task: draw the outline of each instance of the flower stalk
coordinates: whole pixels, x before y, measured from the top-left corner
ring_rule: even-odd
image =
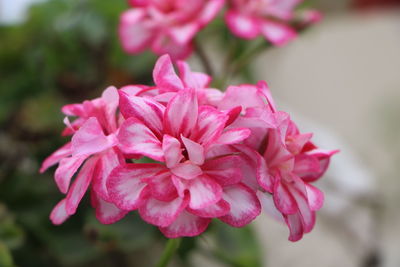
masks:
[[[166,246],[160,259],[156,266],[159,267],[167,267],[170,262],[172,258],[175,254],[179,247],[181,242],[181,238],[177,238],[173,239],[169,239],[167,242]]]

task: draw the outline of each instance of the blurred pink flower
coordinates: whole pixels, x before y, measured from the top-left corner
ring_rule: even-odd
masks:
[[[82,104],[76,104],[68,105],[63,107],[63,112],[69,115],[79,116],[71,125],[66,118],[67,126],[67,131],[63,132],[73,134],[71,141],[56,151],[43,162],[40,172],[43,172],[53,165],[59,164],[55,174],[55,180],[58,187],[62,193],[66,194],[66,198],[60,201],[53,210],[50,217],[54,224],[62,224],[69,216],[74,214],[80,202],[91,184],[92,189],[91,194],[92,204],[96,209],[96,217],[103,223],[112,223],[123,217],[127,212],[119,209],[108,201],[108,191],[105,186],[106,180],[111,170],[123,162],[123,158],[121,152],[115,147],[116,143],[117,120],[118,94],[117,89],[113,87],[109,87],[104,92],[101,98],[90,101],[86,101]],[[71,186],[70,185],[71,179],[80,167],[81,168]]]
[[[193,47],[192,41],[196,34],[212,20],[217,14],[224,4],[224,0],[143,0],[132,0],[129,1],[133,8],[123,13],[120,20],[119,33],[123,48],[126,52],[136,54],[148,49],[159,55],[165,54],[169,54],[174,60],[187,58],[191,54]]]
[[[290,25],[294,18],[294,8],[304,0],[229,0],[229,8],[225,16],[226,22],[230,30],[237,36],[244,39],[253,39],[261,35],[274,45],[281,46],[286,44],[297,37],[297,33]],[[317,21],[316,12],[304,19],[308,19],[308,22]]]

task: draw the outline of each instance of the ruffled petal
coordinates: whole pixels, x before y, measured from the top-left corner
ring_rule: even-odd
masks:
[[[189,213],[184,210],[173,222],[173,223],[166,227],[161,227],[160,230],[167,238],[190,237],[199,235],[205,231],[212,219],[206,218],[202,218]]]
[[[162,165],[156,164],[125,164],[127,165],[115,168],[111,173],[108,179],[107,185],[109,193],[109,198],[118,208],[125,210],[134,210],[143,204],[147,197],[147,193],[145,189],[147,185],[144,180],[148,178],[152,178],[165,169]]]
[[[230,212],[226,215],[219,218],[222,221],[234,227],[242,227],[246,225],[252,221],[260,214],[261,210],[261,205],[254,191],[249,188],[243,184],[238,184],[224,188],[223,199],[229,203],[230,207]]]
[[[123,153],[128,154],[141,154],[149,157],[155,160],[160,161],[164,161],[162,146],[161,142],[159,140],[151,130],[147,126],[137,119],[132,117],[123,122],[120,128],[118,135],[119,147]]]
[[[200,217],[207,218],[215,218],[223,216],[229,213],[230,209],[230,207],[229,203],[222,199],[220,201],[214,204],[201,209],[192,209],[188,207],[187,210],[188,211],[193,214]]]
[[[150,189],[150,193],[152,197],[158,200],[163,201],[171,201],[177,197],[178,196],[177,191],[173,182],[172,181],[171,173],[167,170],[165,170],[148,179],[144,179],[147,183]]]
[[[189,207],[192,209],[202,209],[214,204],[221,200],[222,193],[222,189],[220,185],[211,179],[206,176],[200,176],[195,179],[191,180],[189,186],[188,184],[188,189],[190,193],[190,198]]]

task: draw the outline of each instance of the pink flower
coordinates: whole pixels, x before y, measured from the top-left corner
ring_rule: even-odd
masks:
[[[227,154],[216,157],[208,153],[215,146],[238,144],[250,135],[249,129],[241,128],[225,130],[230,119],[229,115],[210,106],[199,106],[195,89],[187,88],[181,90],[164,106],[150,98],[121,94],[121,111],[126,120],[121,126],[118,136],[120,149],[127,154],[142,154],[158,162],[157,163],[141,164],[135,163],[117,167],[111,174],[107,185],[112,199],[119,208],[126,210],[137,210],[144,220],[158,227],[169,238],[198,235],[206,229],[212,218],[217,218],[235,227],[244,226],[258,216],[261,207],[254,191],[241,182],[243,178],[239,167],[241,160],[239,155]]]
[[[61,224],[71,215],[75,213],[79,203],[91,184],[92,189],[91,194],[92,204],[96,209],[96,217],[103,223],[112,223],[123,217],[127,212],[119,209],[109,202],[108,189],[105,187],[107,178],[112,169],[124,162],[122,154],[116,147],[116,135],[118,121],[117,120],[116,112],[118,105],[118,92],[113,86],[105,90],[101,98],[90,101],[86,101],[82,104],[67,105],[62,110],[67,114],[80,116],[67,128],[73,135],[71,141],[56,151],[44,161],[40,170],[41,172],[58,163],[59,165],[55,173],[55,180],[58,187],[62,193],[66,194],[66,198],[60,201],[53,210],[50,217],[54,224]],[[80,167],[81,168],[71,186],[70,185],[71,179]]]
[[[295,30],[289,25],[292,21],[294,17],[294,8],[304,0],[230,0],[230,7],[225,16],[226,22],[230,30],[238,37],[246,39],[253,39],[261,35],[273,44],[273,45],[280,46],[284,45],[296,38],[297,35]]]
[[[143,51],[149,48],[156,54],[161,55],[166,53],[171,55],[173,59],[182,59],[188,57],[192,51],[192,41],[195,35],[212,20],[223,6],[224,0],[166,0],[162,1],[156,0],[131,0],[130,4],[135,7],[123,13],[120,20],[119,33],[123,48],[126,52],[135,54]]]
[[[244,112],[230,127],[246,127],[251,129],[252,135],[243,142],[248,146],[234,146],[234,149],[247,155],[247,177],[258,182],[251,187],[255,190],[260,190],[257,194],[263,204],[263,208],[274,217],[285,222],[290,228],[290,241],[297,241],[306,233],[311,231],[315,223],[315,212],[322,207],[324,197],[322,192],[311,184],[322,176],[328,167],[330,157],[338,151],[326,151],[318,149],[311,141],[312,134],[301,134],[295,124],[285,112],[277,111],[276,107],[266,83],[260,81],[256,86],[250,85],[233,86],[229,87],[219,106],[220,109],[230,108],[237,105],[243,97],[247,95],[247,100],[243,108]]]

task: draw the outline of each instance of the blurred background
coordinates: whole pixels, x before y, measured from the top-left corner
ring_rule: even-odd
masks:
[[[174,265],[179,266],[241,266],[306,267],[310,266],[377,267],[400,267],[400,151],[400,0],[315,0],[308,3],[325,13],[325,20],[303,33],[296,41],[282,48],[272,48],[258,56],[254,63],[244,66],[246,75],[235,77],[234,82],[254,82],[262,78],[268,82],[281,109],[289,111],[304,131],[314,131],[317,144],[328,149],[340,148],[342,152],[334,157],[330,170],[319,185],[326,193],[326,204],[319,214],[316,229],[297,243],[287,242],[287,228],[262,214],[250,227],[237,230],[215,223],[202,238],[185,239]],[[52,208],[61,198],[52,177],[52,170],[39,176],[38,169],[42,160],[66,141],[60,137],[63,116],[59,110],[62,105],[97,97],[107,85],[121,86],[132,83],[150,83],[151,70],[156,58],[150,53],[134,56],[126,55],[121,49],[116,33],[119,14],[128,7],[124,0],[0,0],[0,267],[19,266],[24,267],[151,266],[162,250],[165,240],[155,228],[144,223],[133,213],[114,225],[106,226],[98,224],[89,205],[81,204],[78,213],[61,226],[55,227],[47,219]],[[207,47],[209,52],[217,57],[222,47],[216,37]],[[195,69],[201,69],[195,55],[191,61]],[[205,36],[213,30],[205,29]],[[217,23],[209,27],[220,27]]]

